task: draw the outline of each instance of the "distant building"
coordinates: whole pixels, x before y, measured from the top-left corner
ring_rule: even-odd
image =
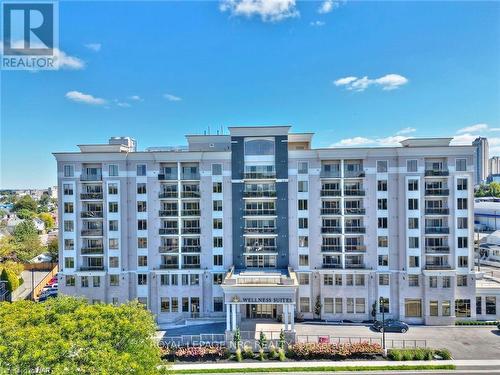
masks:
[[[483,137],[479,137],[474,140],[472,144],[475,148],[475,184],[478,185],[486,182],[489,172],[488,173],[489,161],[489,147],[487,138]]]
[[[475,200],[474,207],[474,222],[476,230],[483,231],[491,231],[500,230],[500,199],[488,198],[481,198]]]
[[[58,187],[56,186],[52,186],[47,189],[47,192],[50,198],[52,198],[57,199],[58,191]]]
[[[500,157],[498,156],[494,156],[489,159],[489,165],[488,170],[489,168],[489,175],[499,175],[500,173]]]

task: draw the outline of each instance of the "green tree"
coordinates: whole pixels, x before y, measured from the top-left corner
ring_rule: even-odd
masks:
[[[45,224],[45,228],[46,230],[50,230],[54,228],[55,224],[55,223],[54,219],[50,213],[46,212],[43,212],[38,215],[38,216],[44,223]]]
[[[19,224],[14,228],[13,234],[13,238],[15,258],[21,261],[26,262],[43,252],[43,248],[40,242],[37,230],[32,220],[26,220]]]
[[[159,348],[153,338],[155,333],[155,325],[152,314],[143,308],[136,302],[116,306],[105,304],[89,304],[84,300],[71,297],[58,297],[43,303],[37,303],[30,301],[18,301],[11,304],[0,304],[0,349],[0,373],[48,373],[56,375],[63,374],[143,374],[147,375],[164,373]]]
[[[57,262],[58,260],[58,256],[59,252],[58,251],[59,249],[58,238],[56,237],[49,239],[47,246],[47,251],[50,256],[51,256],[52,260],[52,262]]]
[[[27,195],[20,197],[14,204],[14,206],[13,210],[17,212],[18,211],[22,209],[26,209],[30,211],[35,212],[37,211],[37,203],[31,196]]]
[[[19,283],[19,279],[17,275],[11,270],[4,268],[1,273],[0,275],[0,279],[7,282],[6,285],[8,292],[12,292],[18,288],[20,284]]]
[[[489,187],[489,195],[493,196],[494,197],[500,197],[500,183],[496,182],[491,182],[488,187]]]
[[[321,313],[321,309],[322,307],[320,295],[317,295],[315,304],[314,308],[314,312],[320,319]]]
[[[24,208],[17,211],[17,216],[21,219],[25,220],[27,219],[31,219],[35,218],[36,214],[35,212],[34,212]]]

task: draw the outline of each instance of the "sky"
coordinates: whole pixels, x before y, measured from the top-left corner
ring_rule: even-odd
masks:
[[[292,132],[315,132],[313,147],[397,145],[405,137],[454,136],[454,143],[469,143],[480,134],[489,138],[491,155],[500,155],[500,2],[393,2],[258,0],[224,0],[196,2],[61,1],[59,5],[59,71],[1,71],[0,188],[44,188],[56,184],[56,165],[52,152],[77,151],[76,144],[103,143],[111,136],[133,136],[141,150],[147,147],[185,144],[185,135],[237,125],[292,125]]]

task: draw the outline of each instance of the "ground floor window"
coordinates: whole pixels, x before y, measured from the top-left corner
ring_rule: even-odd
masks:
[[[456,317],[470,317],[471,315],[470,303],[470,299],[459,299],[455,300],[455,313]]]
[[[324,310],[324,313],[333,313],[334,311],[334,302],[333,298],[324,298],[323,306]]]
[[[178,312],[179,310],[178,302],[178,298],[176,297],[172,297],[171,300],[171,312]]]
[[[356,313],[365,313],[365,299],[363,298],[356,298],[355,301],[355,309]]]
[[[339,314],[343,312],[343,303],[342,298],[335,298],[335,313]]]
[[[170,298],[168,297],[161,297],[160,303],[161,311],[162,312],[170,312]]]
[[[147,308],[147,297],[138,297],[138,302],[145,308]]]
[[[442,301],[442,316],[451,316],[451,301],[447,300],[446,301]]]
[[[182,312],[189,312],[189,298],[187,297],[182,297]]]
[[[310,312],[310,302],[308,297],[300,297],[300,311],[306,313]]]
[[[430,310],[429,315],[432,316],[438,316],[438,301],[430,301],[429,306]]]
[[[488,296],[490,297],[485,297],[485,306],[486,314],[491,315],[496,315],[496,297],[492,296]]]
[[[480,297],[476,297],[476,313],[477,315],[481,315],[482,313],[482,297],[478,296]]]
[[[405,299],[405,316],[408,317],[421,317],[422,315],[422,301],[419,299]]]
[[[346,301],[346,312],[349,313],[354,313],[354,299],[352,298],[347,298]]]
[[[223,297],[214,297],[213,302],[213,307],[215,312],[222,312],[223,310]]]

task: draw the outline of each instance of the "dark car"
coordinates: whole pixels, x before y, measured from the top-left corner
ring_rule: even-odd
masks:
[[[48,293],[41,296],[40,297],[38,300],[38,302],[43,302],[47,300],[49,298],[53,298],[57,297],[57,291],[52,291]]]
[[[405,333],[408,331],[409,327],[407,324],[401,321],[390,319],[386,320],[385,321],[384,327],[381,321],[377,321],[374,323],[372,327],[377,331],[382,332],[382,330],[385,330],[385,332],[396,332]]]

